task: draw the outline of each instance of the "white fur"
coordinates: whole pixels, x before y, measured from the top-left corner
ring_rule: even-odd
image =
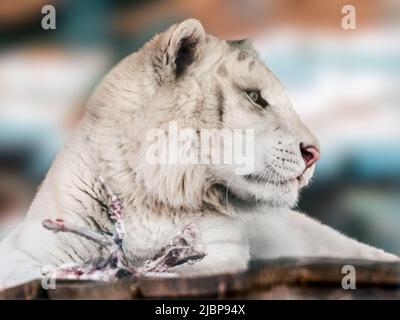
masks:
[[[141,264],[169,242],[175,233],[190,222],[198,222],[208,256],[198,263],[176,267],[176,271],[185,274],[243,271],[250,258],[274,258],[288,256],[311,256],[393,260],[397,257],[353,240],[303,214],[289,210],[297,201],[299,189],[308,183],[314,168],[306,169],[298,147],[301,142],[318,146],[318,142],[298,117],[277,78],[263,64],[250,46],[236,47],[205,33],[200,23],[195,20],[187,20],[155,37],[138,52],[127,57],[110,72],[88,102],[87,114],[66,146],[57,156],[25,219],[0,245],[0,286],[11,286],[40,276],[41,266],[83,261],[99,255],[101,251],[92,242],[70,234],[50,232],[41,227],[41,220],[48,218],[61,218],[79,225],[110,230],[114,228],[98,199],[102,199],[97,176],[102,175],[113,191],[121,197],[125,204],[127,234],[125,249],[133,264]],[[260,184],[234,174],[235,165],[156,165],[147,163],[144,156],[148,147],[146,132],[153,128],[167,129],[172,119],[184,128],[254,128],[256,137],[255,172],[268,181]],[[178,78],[177,51],[181,39],[188,36],[197,41],[191,53],[193,58]],[[240,89],[258,87],[271,106],[263,111],[252,103]],[[236,199],[224,197],[217,185],[223,185]],[[223,120],[219,119],[218,110],[223,100]]]

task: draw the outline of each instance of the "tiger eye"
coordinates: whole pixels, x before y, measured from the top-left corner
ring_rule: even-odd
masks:
[[[253,102],[262,108],[265,108],[270,105],[269,104],[266,100],[265,101],[261,95],[261,91],[258,89],[248,89],[250,90],[245,90],[246,94],[252,101]]]
[[[259,97],[259,93],[257,91],[253,90],[248,93],[250,98],[254,101],[253,102],[257,103]]]

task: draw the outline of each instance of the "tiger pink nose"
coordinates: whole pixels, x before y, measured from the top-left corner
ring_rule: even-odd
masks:
[[[316,147],[310,145],[308,146],[304,146],[301,142],[300,147],[301,153],[305,163],[306,167],[307,168],[312,166],[315,162],[319,160],[320,156],[320,152],[319,151]]]

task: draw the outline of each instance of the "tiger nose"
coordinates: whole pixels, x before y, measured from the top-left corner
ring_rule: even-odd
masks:
[[[305,163],[306,167],[307,168],[311,167],[315,162],[319,160],[320,156],[320,152],[317,147],[311,145],[307,145],[305,146],[302,142],[300,145],[300,149],[302,157]]]

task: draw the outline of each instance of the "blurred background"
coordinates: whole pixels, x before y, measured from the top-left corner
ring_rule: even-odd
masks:
[[[397,0],[352,0],[348,1],[288,0],[164,0],[160,1],[96,0],[0,0],[0,238],[4,236],[25,213],[56,152],[61,148],[66,137],[80,119],[88,95],[108,69],[123,57],[139,48],[153,35],[173,23],[188,17],[200,18],[208,32],[226,39],[253,38],[262,58],[283,82],[295,107],[305,121],[320,139],[322,154],[312,186],[304,191],[298,207],[328,224],[362,241],[400,254],[400,4]],[[41,8],[49,3],[56,8],[56,30],[43,30]],[[356,30],[345,30],[342,26],[342,7],[348,3],[356,8]]]

